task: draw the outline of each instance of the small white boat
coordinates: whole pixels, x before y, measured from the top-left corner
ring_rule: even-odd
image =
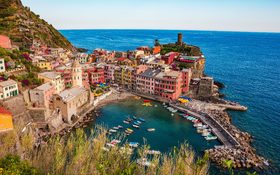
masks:
[[[122,141],[118,140],[115,139],[111,141],[110,144],[111,144],[115,145],[120,143]]]
[[[211,133],[207,130],[203,130],[202,135],[203,137],[204,135],[204,137],[209,135]]]
[[[197,127],[202,127],[203,124],[201,123],[196,123],[192,126]]]
[[[150,128],[146,130],[149,132],[153,132],[157,129],[153,128]]]
[[[131,125],[135,128],[139,129],[140,127],[137,125],[133,125],[135,124]]]
[[[116,133],[118,131],[114,129],[110,129],[109,132],[114,133]]]
[[[118,130],[120,128],[118,127],[113,127],[114,130]]]
[[[216,140],[217,138],[217,136],[209,135],[204,138],[208,141],[212,140]]]
[[[139,143],[137,142],[130,142],[129,145],[130,147],[137,148],[139,145]]]
[[[203,129],[197,129],[198,134],[199,133],[203,133]]]
[[[120,125],[119,126],[118,124],[118,128],[121,129],[124,127]]]
[[[161,154],[161,152],[156,150],[145,150],[144,153],[152,155],[157,155]]]
[[[127,124],[131,123],[129,122],[125,120],[124,119],[123,123]]]

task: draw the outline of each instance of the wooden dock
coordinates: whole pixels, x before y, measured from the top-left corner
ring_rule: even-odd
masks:
[[[187,107],[182,107],[175,104],[168,104],[172,107],[177,109],[182,112],[186,113],[192,116],[197,118],[207,125],[211,128],[213,133],[217,136],[219,141],[225,145],[223,146],[229,147],[233,147],[239,145],[240,145],[238,141],[225,129],[222,125],[211,116],[207,114],[200,112],[198,113],[186,108]]]

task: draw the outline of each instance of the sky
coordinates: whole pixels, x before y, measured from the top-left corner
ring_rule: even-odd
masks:
[[[208,30],[231,31],[246,31],[269,32],[280,32],[280,0],[22,0],[23,4],[31,8],[31,10],[38,14],[44,19],[58,29],[167,29],[190,30]]]

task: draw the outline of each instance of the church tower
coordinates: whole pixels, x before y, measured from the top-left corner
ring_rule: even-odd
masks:
[[[82,74],[82,68],[80,64],[78,59],[76,59],[73,64],[72,67],[72,86],[74,87],[76,86],[83,87]]]

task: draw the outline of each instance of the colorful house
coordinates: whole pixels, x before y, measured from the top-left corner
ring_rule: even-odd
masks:
[[[10,38],[4,35],[0,35],[0,47],[4,48],[5,49],[12,49],[12,46]]]
[[[0,82],[0,100],[5,99],[7,99],[18,95],[19,93],[18,86],[16,81],[10,79],[10,80]]]
[[[43,80],[44,83],[50,82],[51,83],[55,86],[55,89],[56,93],[59,93],[65,89],[64,79],[63,81],[61,74],[56,72],[45,72],[43,73],[39,73],[38,76],[39,79]]]
[[[184,63],[185,64],[187,68],[191,68],[192,70],[192,78],[199,78],[203,77],[204,70],[205,66],[205,60],[204,55],[200,55],[202,56],[180,56],[179,61],[180,62]]]
[[[49,108],[49,104],[52,97],[55,92],[55,88],[50,82],[46,83],[29,91],[30,96],[30,100],[33,106],[34,107],[38,107]]]
[[[13,130],[13,124],[12,113],[4,108],[2,107],[0,107],[0,133],[3,132]]]

